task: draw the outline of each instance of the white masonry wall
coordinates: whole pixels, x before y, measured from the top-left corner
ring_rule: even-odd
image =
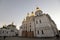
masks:
[[[54,34],[53,29],[52,29],[48,19],[46,15],[43,15],[39,17],[38,15],[35,19],[36,30],[36,36],[39,37],[50,37],[54,36]],[[41,20],[41,24],[39,21],[39,20]],[[43,29],[43,33],[42,35],[42,31]],[[38,22],[37,24],[36,21],[38,21]],[[39,35],[38,33],[39,30]]]
[[[16,36],[16,33],[18,33],[17,30],[10,31],[12,30],[10,29],[0,29],[0,36]]]

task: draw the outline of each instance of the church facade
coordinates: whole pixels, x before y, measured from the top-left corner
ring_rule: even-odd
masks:
[[[27,37],[53,37],[57,35],[58,34],[58,30],[55,23],[48,14],[42,13],[44,12],[37,7],[35,12],[32,12],[30,16],[28,12],[28,14],[26,18],[27,19],[24,19],[20,28],[20,32],[21,30],[20,35],[20,36]]]

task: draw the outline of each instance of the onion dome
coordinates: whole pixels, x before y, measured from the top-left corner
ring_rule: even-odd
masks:
[[[39,7],[37,7],[35,13],[36,16],[40,16],[43,12]]]

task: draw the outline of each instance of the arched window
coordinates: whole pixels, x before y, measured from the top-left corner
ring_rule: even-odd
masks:
[[[38,24],[38,21],[36,21],[36,24]]]
[[[4,32],[5,31],[1,32],[4,33]]]
[[[43,30],[42,29],[42,34],[44,34]]]
[[[31,24],[30,27],[31,29]]]
[[[38,21],[41,23],[41,20]]]
[[[37,16],[38,16],[38,15],[37,14]]]
[[[6,33],[8,34],[8,30]]]
[[[39,35],[39,30],[37,32]]]
[[[11,32],[14,32],[14,30],[11,30]]]
[[[31,29],[30,27],[30,31],[31,33]]]

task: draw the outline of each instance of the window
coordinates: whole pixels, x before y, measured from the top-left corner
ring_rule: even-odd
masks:
[[[30,33],[31,31],[31,23],[30,25]]]
[[[11,32],[14,32],[14,30],[11,30]]]
[[[42,34],[44,34],[43,30],[42,29]]]
[[[38,24],[38,21],[36,21],[36,24]]]
[[[5,31],[1,32],[4,33],[4,32]]]
[[[31,29],[30,27],[30,31],[31,33]]]
[[[8,30],[6,33],[8,34]]]
[[[37,32],[39,35],[39,30]]]
[[[18,36],[18,34],[15,35]]]
[[[30,24],[31,24],[31,23],[30,22]]]
[[[30,22],[30,26],[31,28],[31,24]]]
[[[31,29],[31,24],[30,27]]]
[[[41,23],[41,20],[38,21]]]

